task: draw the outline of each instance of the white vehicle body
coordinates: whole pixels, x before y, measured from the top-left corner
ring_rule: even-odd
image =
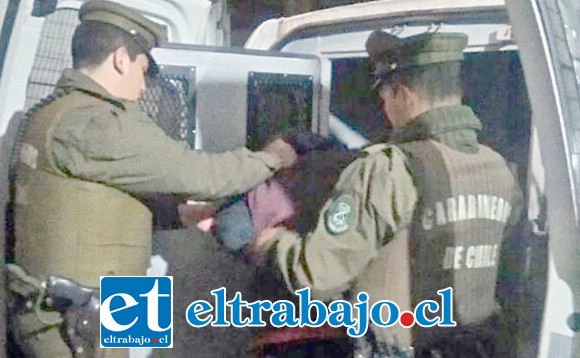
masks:
[[[526,207],[531,233],[521,246],[515,259],[521,270],[517,285],[520,303],[531,307],[509,313],[520,319],[518,328],[522,335],[518,343],[519,357],[563,358],[580,356],[580,278],[578,261],[580,257],[580,163],[578,158],[580,143],[580,26],[577,17],[580,7],[574,0],[386,0],[353,4],[264,22],[252,33],[243,50],[199,45],[219,46],[228,43],[217,25],[221,12],[209,1],[165,0],[117,0],[142,11],[152,18],[168,25],[171,43],[153,52],[167,79],[165,84],[178,88],[179,96],[172,92],[182,110],[173,125],[179,127],[177,137],[189,141],[193,148],[220,151],[243,145],[252,139],[252,128],[270,125],[266,112],[256,103],[275,101],[275,97],[300,94],[300,99],[288,112],[314,131],[335,136],[351,147],[360,147],[373,138],[382,122],[367,120],[379,109],[372,107],[374,98],[369,86],[364,42],[372,30],[382,28],[404,37],[426,31],[465,32],[470,37],[466,54],[466,99],[483,118],[485,139],[509,159],[519,174],[526,196]],[[0,76],[0,135],[4,135],[4,146],[15,139],[10,137],[11,118],[49,92],[68,60],[68,54],[60,54],[64,62],[46,72],[35,62],[44,39],[46,16],[32,16],[34,0],[21,0]],[[58,0],[57,11],[69,12],[72,18],[82,2],[78,0]],[[0,3],[0,22],[9,5]],[[154,101],[148,108],[158,112],[162,104]]]

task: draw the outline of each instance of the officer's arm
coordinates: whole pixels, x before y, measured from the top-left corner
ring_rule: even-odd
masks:
[[[118,187],[132,193],[149,193],[153,192],[187,194],[198,200],[209,200],[244,192],[268,178],[281,166],[279,157],[263,152],[252,152],[244,148],[220,154],[212,154],[191,150],[185,142],[176,141],[170,138],[147,117],[135,111],[131,116],[125,113],[117,114],[102,110],[97,113],[84,114],[77,112],[68,114],[55,130],[51,147],[56,167],[67,175]]]
[[[313,295],[322,299],[328,299],[349,288],[350,284],[365,268],[370,261],[377,256],[378,249],[388,241],[396,232],[409,226],[417,199],[417,193],[403,155],[395,148],[389,148],[385,152],[375,153],[354,162],[343,172],[335,188],[334,197],[326,202],[319,217],[317,227],[303,240],[296,233],[281,229],[276,232],[272,247],[277,265],[281,271],[290,290],[309,287],[313,290]]]

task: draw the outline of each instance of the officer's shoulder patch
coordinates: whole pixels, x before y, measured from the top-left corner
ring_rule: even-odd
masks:
[[[352,196],[347,194],[340,194],[335,197],[324,214],[325,224],[326,231],[330,234],[336,236],[348,231],[348,230],[352,224],[354,216],[354,200]]]

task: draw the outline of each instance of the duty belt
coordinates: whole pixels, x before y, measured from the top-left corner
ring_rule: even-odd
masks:
[[[34,311],[38,319],[43,323],[47,325],[55,325],[60,324],[64,321],[61,316],[53,312],[48,312],[44,309],[46,304],[51,302],[46,302],[46,284],[37,278],[29,275],[21,268],[17,265],[11,264],[6,264],[7,274],[7,285],[9,293],[9,303],[12,313],[18,314],[27,311]]]
[[[63,337],[71,349],[75,357],[91,356],[94,349],[95,337],[98,337],[98,331],[100,300],[97,293],[93,289],[84,287],[69,279],[53,276],[44,281],[29,275],[19,266],[12,264],[7,264],[8,289],[10,294],[11,313],[18,314],[29,311],[34,313],[39,321],[48,326],[64,325],[62,332],[66,332],[66,337]]]

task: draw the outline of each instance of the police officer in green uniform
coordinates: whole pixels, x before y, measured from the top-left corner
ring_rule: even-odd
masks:
[[[519,216],[520,196],[519,188],[504,158],[493,150],[477,142],[477,135],[482,125],[470,108],[462,105],[461,64],[468,36],[458,33],[426,33],[401,39],[382,31],[374,31],[368,39],[366,45],[370,60],[376,67],[376,89],[383,101],[383,109],[395,132],[388,142],[367,147],[366,154],[345,169],[334,189],[334,196],[327,201],[319,215],[317,227],[304,237],[280,227],[267,229],[257,238],[256,249],[271,253],[290,291],[309,286],[315,298],[329,300],[346,291],[369,293],[369,305],[379,300],[393,300],[402,310],[412,310],[419,301],[430,299],[441,302],[436,290],[454,287],[454,318],[460,326],[484,325],[496,312],[495,289],[500,245],[506,231]],[[375,343],[373,350],[385,356],[404,356],[413,342],[428,342],[436,328],[406,330],[397,324],[390,328],[371,327]]]
[[[73,68],[64,71],[53,94],[29,113],[17,161],[16,197],[15,262],[31,276],[39,280],[55,275],[71,279],[87,287],[98,288],[101,275],[144,275],[150,259],[152,214],[139,198],[152,193],[169,193],[199,200],[210,200],[244,192],[268,178],[279,168],[291,165],[295,158],[294,150],[286,143],[280,140],[273,142],[260,153],[242,149],[220,154],[211,154],[190,150],[186,143],[171,140],[135,103],[145,88],[145,77],[156,69],[149,50],[167,39],[166,28],[146,18],[134,10],[109,1],[88,1],[80,9],[80,24],[75,31],[72,43]],[[32,357],[69,357],[72,353],[59,332],[59,326],[47,324],[51,319],[38,319],[39,312],[26,308],[14,314],[14,333],[23,351]],[[98,353],[102,355],[126,355],[126,350],[108,350]]]

